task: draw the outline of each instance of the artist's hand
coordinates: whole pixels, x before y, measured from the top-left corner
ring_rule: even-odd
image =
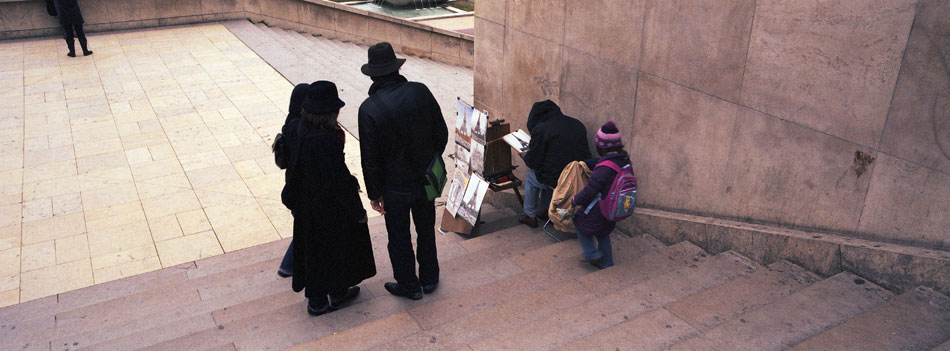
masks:
[[[384,201],[382,196],[381,195],[378,199],[374,200],[371,201],[371,207],[376,211],[381,214],[385,215],[384,205]]]

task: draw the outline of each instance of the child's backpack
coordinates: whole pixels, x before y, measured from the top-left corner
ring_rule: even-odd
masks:
[[[595,168],[601,166],[606,166],[612,169],[617,173],[609,189],[606,194],[599,194],[600,200],[600,209],[602,214],[608,221],[615,222],[628,218],[634,213],[637,189],[637,183],[636,178],[629,164],[621,168],[612,161],[606,160],[597,164]]]

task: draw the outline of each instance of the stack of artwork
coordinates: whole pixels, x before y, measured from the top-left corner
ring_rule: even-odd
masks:
[[[475,109],[470,105],[459,99],[457,106],[457,111],[454,160],[456,165],[446,203],[446,210],[454,217],[460,217],[470,224],[474,226],[485,194],[488,188],[488,182],[484,180],[485,137],[488,123],[488,117],[486,113]]]

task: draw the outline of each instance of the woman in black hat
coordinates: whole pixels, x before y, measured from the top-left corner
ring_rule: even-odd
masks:
[[[357,180],[349,171],[344,162],[343,144],[338,136],[341,129],[337,122],[338,110],[345,105],[338,97],[336,86],[332,82],[320,81],[311,84],[302,106],[301,118],[288,121],[285,135],[290,155],[285,187],[282,192],[282,201],[292,212],[294,220],[293,257],[293,289],[298,292],[305,289],[305,294],[308,299],[308,313],[316,316],[339,308],[359,294],[358,284],[376,273],[366,214],[359,197],[359,186]]]

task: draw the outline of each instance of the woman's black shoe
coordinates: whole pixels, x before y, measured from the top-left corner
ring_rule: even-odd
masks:
[[[283,278],[291,277],[292,275],[292,273],[287,271],[282,268],[279,268],[277,272],[278,276],[282,277]]]
[[[356,298],[361,290],[357,285],[352,287],[348,288],[346,292],[341,296],[335,296],[332,294],[330,294],[330,300],[329,304],[331,308],[338,309],[336,308],[341,308],[343,304],[348,302]]]
[[[426,284],[422,284],[422,289],[425,294],[430,294],[434,292],[437,288],[438,286],[438,282],[434,282],[436,283]]]
[[[418,300],[423,298],[423,293],[419,288],[413,291],[409,291],[405,289],[400,285],[396,282],[388,282],[384,284],[384,288],[394,296],[404,297],[408,298],[412,300]]]
[[[331,305],[327,302],[326,297],[324,297],[321,299],[323,303],[318,302],[313,299],[308,299],[307,313],[313,316],[319,316],[334,310]]]

